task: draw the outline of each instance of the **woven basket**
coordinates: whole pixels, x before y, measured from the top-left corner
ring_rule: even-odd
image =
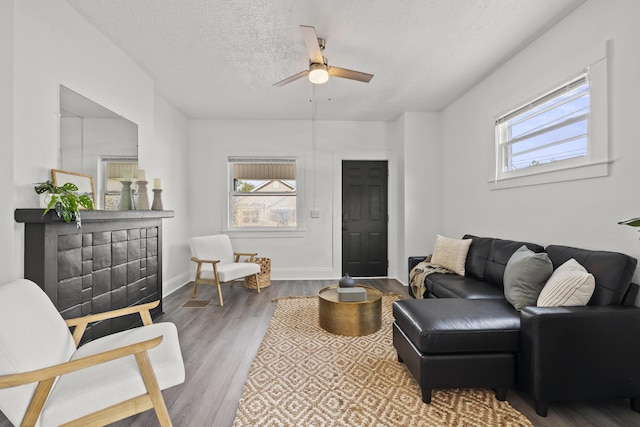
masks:
[[[260,286],[261,289],[270,286],[271,282],[270,281],[271,261],[269,258],[255,257],[254,262],[260,265],[260,273],[257,275]],[[252,289],[257,289],[256,277],[252,275],[244,278],[244,287]],[[248,260],[244,262],[252,262]]]

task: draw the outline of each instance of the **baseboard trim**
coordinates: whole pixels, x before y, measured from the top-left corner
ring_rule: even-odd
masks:
[[[338,281],[340,277],[332,268],[320,269],[295,269],[275,269],[271,271],[271,280],[333,280]],[[194,274],[190,271],[179,275],[163,283],[163,297],[167,296],[184,286],[187,285],[193,281],[192,274]],[[409,286],[398,278],[390,276],[384,277],[355,277],[353,278],[374,279],[387,278],[397,281],[404,286]]]
[[[163,297],[166,297],[182,287],[186,285],[191,282],[190,275],[191,277],[191,272],[185,272],[181,274],[163,282]]]

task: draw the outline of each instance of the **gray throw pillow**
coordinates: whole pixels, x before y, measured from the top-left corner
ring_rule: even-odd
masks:
[[[505,297],[518,311],[527,306],[536,306],[538,297],[543,288],[553,271],[553,265],[546,253],[535,253],[523,245],[511,257],[506,265],[503,280]]]

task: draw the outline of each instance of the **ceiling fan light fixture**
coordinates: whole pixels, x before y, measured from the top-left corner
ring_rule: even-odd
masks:
[[[329,74],[328,73],[326,64],[313,63],[310,65],[308,77],[310,82],[316,84],[323,84],[327,82],[329,78]]]
[[[280,87],[307,76],[310,82],[314,84],[325,84],[329,79],[329,74],[334,77],[359,81],[367,83],[373,78],[373,74],[370,74],[338,67],[334,66],[328,67],[327,58],[322,55],[325,44],[324,39],[318,38],[314,27],[302,25],[300,27],[304,41],[309,57],[309,68],[302,71],[278,82],[273,85]]]

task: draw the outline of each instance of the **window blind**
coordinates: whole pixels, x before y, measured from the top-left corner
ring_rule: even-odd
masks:
[[[288,180],[296,180],[296,163],[295,159],[280,159],[270,158],[266,159],[254,158],[244,158],[230,157],[229,161],[232,167],[232,174],[234,179],[251,180],[269,180],[273,179]]]

